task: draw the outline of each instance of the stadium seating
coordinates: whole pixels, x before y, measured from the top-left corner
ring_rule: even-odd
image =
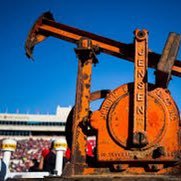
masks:
[[[13,172],[24,172],[28,171],[32,163],[32,160],[35,159],[39,160],[41,155],[42,150],[45,148],[49,148],[51,143],[51,139],[33,138],[28,138],[30,139],[26,139],[18,140],[17,144],[17,148],[15,152],[13,153],[12,154],[10,164],[10,171]],[[87,150],[86,148],[87,153],[89,156],[93,156],[93,149],[95,146],[95,140],[89,140],[87,144]],[[0,157],[2,157],[2,151],[0,154]]]

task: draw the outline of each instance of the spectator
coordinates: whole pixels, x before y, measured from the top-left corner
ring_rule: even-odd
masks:
[[[7,167],[3,160],[4,159],[0,159],[0,181],[4,181],[4,180],[6,176],[7,171]]]
[[[41,168],[43,164],[43,171],[46,171],[52,174],[54,174],[55,167],[56,155],[55,150],[53,148],[53,143],[52,141],[50,149],[48,151],[47,149],[42,151],[42,155],[39,167],[40,168]]]
[[[43,170],[44,165],[43,167],[44,163],[44,159],[50,151],[48,148],[44,148],[46,149],[42,149],[44,150],[42,151],[40,160],[39,165],[39,170]]]
[[[66,161],[70,161],[71,155],[71,151],[69,147],[68,147],[65,152],[65,157]]]
[[[32,138],[34,137],[26,139],[18,140],[17,144],[17,148],[15,152],[12,153],[10,164],[9,168],[11,172],[25,172],[29,170],[30,164],[32,164],[32,160],[36,158],[36,159],[40,161],[39,166],[39,170],[44,170],[43,167],[44,159],[46,156],[50,151],[50,148],[49,150],[51,143],[50,138]],[[94,139],[89,139],[87,145],[87,150],[86,148],[87,153],[87,157],[88,155],[92,161],[94,153],[93,151],[96,145],[96,143]],[[64,156],[64,164],[68,161],[70,160],[70,155],[71,157],[70,150],[69,148],[68,148]],[[4,157],[3,156],[3,154],[1,151],[0,153],[0,158]],[[55,155],[55,151],[52,150],[54,153]],[[2,141],[1,139],[0,142]]]
[[[43,148],[47,148],[50,147],[50,138],[44,138],[46,139],[38,138],[28,138],[30,139],[26,139],[18,140],[17,147],[16,151],[12,153],[10,164],[10,168],[9,166],[11,172],[25,172],[29,170],[29,167],[31,163],[32,165],[32,161],[35,157],[38,160],[40,160],[41,152]],[[3,156],[2,152],[0,152],[0,158],[4,157]]]
[[[63,158],[63,169],[65,167],[66,163],[70,161],[71,157],[71,151],[69,147],[68,147],[65,152]]]
[[[35,172],[39,171],[38,165],[39,167],[39,161],[38,163],[37,159],[33,159],[31,165],[30,169],[29,167],[29,172]]]

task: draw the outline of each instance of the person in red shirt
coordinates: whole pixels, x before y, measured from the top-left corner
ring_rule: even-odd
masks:
[[[48,148],[46,148],[42,150],[41,156],[39,164],[39,170],[43,170],[44,160],[47,155],[50,151]]]

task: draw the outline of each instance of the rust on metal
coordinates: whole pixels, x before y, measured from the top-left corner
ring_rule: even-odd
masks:
[[[179,113],[175,104],[169,93],[165,90],[160,88],[155,88],[153,85],[149,84],[148,99],[148,105],[149,109],[147,111],[148,116],[146,129],[147,133],[148,144],[140,150],[140,148],[136,149],[130,144],[131,140],[129,138],[132,133],[131,125],[132,115],[130,108],[134,106],[132,101],[133,97],[134,88],[133,84],[126,84],[116,89],[109,94],[101,106],[100,110],[94,112],[91,117],[90,121],[92,126],[96,129],[98,133],[97,142],[97,156],[99,161],[109,162],[128,163],[130,164],[134,162],[136,163],[147,163],[152,162],[163,163],[176,162],[176,150],[180,150],[180,146],[177,141],[177,134],[175,134],[174,130],[179,130]],[[170,146],[174,144],[174,147]],[[137,171],[136,172],[139,172],[139,168]],[[144,168],[144,164],[142,165]]]
[[[95,59],[96,59],[93,52],[92,43],[90,39],[85,38],[81,38],[78,45],[78,48],[75,49],[78,59],[78,75],[77,79],[76,96],[74,113],[72,127],[72,149],[71,147],[72,155],[71,153],[72,175],[77,174],[81,172],[82,173],[86,165],[86,148],[85,150],[86,144],[86,135],[83,130],[83,120],[88,118],[89,114],[90,107],[89,106],[91,97],[90,94],[91,75],[92,73],[92,64],[93,64]]]
[[[168,87],[169,82],[171,79],[171,74],[172,68],[176,59],[179,49],[181,37],[181,35],[174,33],[170,33],[169,35],[166,43],[159,61],[157,66],[156,75],[156,84],[158,87],[162,87],[164,88]]]
[[[92,40],[92,45],[95,46],[99,46],[101,52],[109,54],[129,61],[134,62],[134,44],[127,44],[120,42],[107,38],[88,32],[69,26],[59,23],[55,22],[51,14],[48,11],[48,15],[47,17],[47,13],[43,14],[36,22],[29,34],[25,45],[26,53],[28,57],[32,57],[32,52],[34,48],[35,45],[43,41],[46,37],[51,36],[64,40],[77,44],[79,41],[81,37],[86,37]],[[156,68],[161,55],[150,51],[148,53],[148,66],[152,68]],[[172,75],[179,76],[180,78],[181,74],[181,62],[178,60],[176,60],[172,68]]]
[[[26,43],[26,54],[31,57],[34,46],[42,41],[49,36],[51,36],[77,44],[75,51],[78,58],[78,69],[75,104],[67,120],[69,127],[66,127],[70,133],[68,143],[71,148],[71,158],[70,163],[66,164],[63,174],[66,177],[74,178],[80,175],[84,176],[93,175],[117,175],[127,175],[131,174],[140,175],[142,174],[147,175],[152,174],[157,175],[180,174],[181,164],[181,122],[178,109],[167,87],[172,74],[181,77],[181,62],[176,59],[179,47],[180,39],[180,35],[172,33],[169,36],[164,49],[161,55],[150,51],[148,47],[148,34],[147,30],[135,30],[135,38],[133,44],[126,44],[75,28],[54,21],[53,17],[50,13],[46,13],[39,18],[33,27],[28,36]],[[101,52],[105,53],[134,62],[135,66],[134,82],[121,85],[113,90],[105,90],[97,91],[91,94],[91,85],[92,65],[98,62],[96,55]],[[86,150],[86,146],[87,140],[90,135],[96,137],[96,146],[94,151],[94,155],[87,155]],[[150,84],[147,79],[147,67],[151,67],[156,69],[156,84]],[[90,110],[90,102],[104,97],[104,99],[99,109],[94,111]]]
[[[49,35],[46,35],[39,33],[39,28],[42,24],[42,20],[45,18],[49,19],[50,20],[54,20],[53,15],[49,12],[47,12],[45,13],[37,19],[37,20],[34,24],[28,35],[28,37],[25,44],[26,53],[27,57],[32,58],[33,58],[32,55],[33,50],[35,45],[41,42],[46,39]]]
[[[147,76],[148,56],[148,34],[147,30],[138,30],[138,28],[135,32],[135,59],[134,88],[134,100],[133,127],[133,145],[140,147],[145,146],[147,143],[146,132],[147,112]]]
[[[99,90],[101,91],[96,91],[92,93],[91,94],[91,98],[90,96],[91,101],[97,100],[98,99],[105,98],[110,92],[110,90]]]

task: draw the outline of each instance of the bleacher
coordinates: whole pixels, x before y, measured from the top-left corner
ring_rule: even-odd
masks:
[[[28,172],[29,169],[32,164],[32,160],[35,159],[36,159],[39,161],[41,154],[42,150],[45,148],[49,148],[51,143],[52,139],[51,137],[46,137],[46,136],[43,138],[39,138],[35,137],[29,138],[25,138],[21,140],[21,139],[17,141],[17,146],[16,151],[12,153],[11,157],[10,166],[9,168],[11,172]],[[91,139],[88,139],[86,152],[89,156],[93,156],[93,150],[95,146],[95,141],[92,137]],[[3,157],[3,153],[1,151],[0,156]]]

